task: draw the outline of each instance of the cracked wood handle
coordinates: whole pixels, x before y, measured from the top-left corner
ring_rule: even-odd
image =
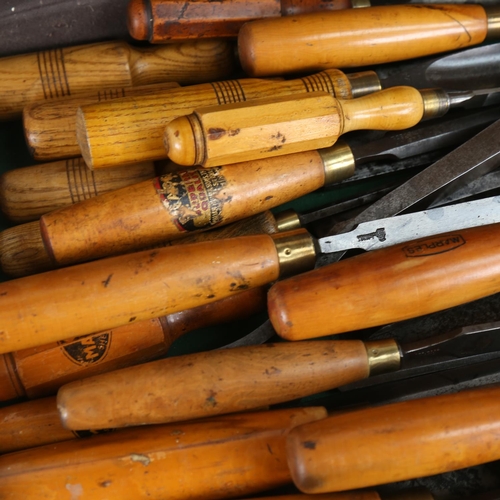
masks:
[[[160,360],[70,383],[59,389],[57,399],[62,422],[65,427],[73,430],[92,429],[172,422],[248,410],[295,399],[341,386],[368,377],[370,373],[368,350],[362,341],[313,341],[298,343],[280,343],[197,353]]]
[[[238,45],[240,62],[246,73],[252,76],[281,75],[286,73],[314,71],[331,67],[337,68],[358,67],[414,58],[467,47],[484,42],[488,29],[488,17],[484,7],[477,5],[449,5],[414,5],[382,6],[332,12],[320,12],[303,15],[259,20],[245,24],[239,32]]]
[[[500,456],[500,421],[497,417],[500,410],[500,388],[495,387],[463,391],[459,393],[425,398],[350,412],[329,417],[315,424],[306,424],[291,431],[287,440],[287,455],[294,482],[299,489],[306,493],[326,493],[361,488],[434,475],[498,460]]]
[[[113,499],[134,500],[141,498],[159,499],[168,497],[173,500],[186,500],[191,499],[208,500],[248,496],[292,483],[286,460],[285,438],[292,427],[326,417],[326,411],[321,406],[280,410],[242,413],[203,420],[121,430],[81,440],[75,440],[22,451],[0,457],[0,498],[34,498],[55,500],[72,496],[81,500]]]
[[[279,282],[272,286],[268,295],[268,307],[271,321],[279,336],[289,340],[297,340],[329,335],[381,325],[431,313],[481,298],[500,291],[500,224],[492,224],[421,239],[370,252],[300,275]]]
[[[274,282],[281,275],[276,239],[287,236],[254,235],[225,240],[213,241],[156,249],[100,260],[12,280],[0,284],[0,316],[2,320],[0,327],[0,352],[10,352],[76,336],[90,334],[137,321],[166,315],[215,301],[248,289]],[[303,229],[292,234],[307,234]],[[312,267],[308,257],[307,266]]]
[[[412,87],[399,86],[353,99],[339,100],[324,92],[253,100],[247,102],[202,108],[189,115],[182,116],[170,122],[165,129],[165,147],[171,160],[180,165],[200,165],[207,167],[271,157],[332,146],[342,133],[363,129],[388,130],[401,130],[415,125],[422,119],[424,112],[424,101],[420,92]]]
[[[0,119],[15,119],[20,117],[24,106],[40,100],[85,94],[95,89],[102,90],[111,88],[153,84],[168,81],[186,85],[221,79],[230,76],[235,68],[233,49],[230,43],[219,40],[207,40],[198,42],[189,42],[142,49],[134,48],[123,41],[109,42],[54,49],[36,53],[14,56],[0,59]]]
[[[127,19],[129,32],[132,37],[138,40],[147,40],[151,43],[164,43],[189,39],[237,37],[239,30],[244,23],[255,19],[293,15],[309,12],[352,8],[357,0],[258,0],[226,0],[215,6],[211,0],[194,1],[174,0],[131,0],[128,6]]]

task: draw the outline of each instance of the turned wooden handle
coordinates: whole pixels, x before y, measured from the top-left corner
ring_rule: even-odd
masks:
[[[60,388],[58,392],[58,405],[63,425],[70,429],[97,429],[179,421],[247,410],[291,400],[338,387],[369,376],[368,354],[363,341],[318,341],[314,342],[270,344],[191,354],[157,361],[73,382]]]
[[[371,7],[362,9],[312,13],[304,15],[260,20],[245,24],[239,32],[238,45],[240,62],[246,73],[252,76],[279,75],[292,72],[315,71],[331,67],[338,68],[357,67],[407,59],[463,48],[483,42],[488,32],[488,19],[484,7],[477,5],[447,5],[404,5]]]
[[[180,117],[170,122],[165,128],[165,147],[171,160],[181,165],[199,165],[210,167],[230,162],[241,162],[331,146],[342,133],[360,129],[397,130],[411,127],[421,121],[424,111],[423,97],[417,89],[401,86],[384,90],[351,100],[339,100],[324,92],[253,100],[245,103],[237,103],[202,108],[189,115]]]
[[[498,258],[500,247],[500,225],[493,224],[409,242],[360,255],[277,283],[271,287],[268,297],[268,306],[271,322],[280,336],[289,340],[304,339],[345,332],[385,324],[431,313],[471,301],[500,291],[500,265]]]
[[[127,166],[127,168],[116,168],[97,171],[90,170],[81,157],[69,159],[10,170],[3,173],[0,177],[0,207],[3,213],[10,220],[17,223],[37,220],[44,214],[107,192],[111,191],[155,177],[155,166],[153,162],[144,162]]]
[[[220,40],[206,41],[160,46],[153,48],[141,49],[133,48],[126,43],[121,41],[84,45],[4,58],[0,60],[0,119],[12,119],[20,117],[24,106],[39,100],[51,99],[88,93],[94,89],[100,90],[125,86],[154,84],[169,81],[187,85],[220,79],[231,75],[235,67],[232,45]]]
[[[89,166],[96,169],[129,164],[134,162],[159,159],[167,156],[163,143],[163,133],[166,125],[175,118],[188,114],[201,107],[249,100],[323,90],[338,98],[347,99],[380,89],[380,83],[374,72],[362,72],[355,75],[346,75],[335,68],[320,73],[299,79],[278,81],[253,79],[245,79],[216,82],[163,91],[154,94],[123,98],[112,101],[83,106],[77,114],[77,138],[83,157]]]
[[[258,497],[264,500],[435,500],[435,498],[429,491],[424,488],[415,488],[413,489],[400,491],[396,493],[392,492],[388,494],[380,494],[376,491],[372,490],[364,490],[335,493],[313,494],[290,494],[268,497]]]
[[[155,499],[165,498],[165,490],[171,500],[186,500],[191,499],[208,500],[248,496],[292,483],[286,460],[285,441],[287,434],[293,427],[326,417],[325,408],[315,407],[259,412],[252,412],[196,421],[129,429],[32,449],[0,457],[0,498],[34,498],[53,499],[70,498],[71,492],[77,492],[79,500],[94,500],[114,498],[122,500]]]
[[[279,275],[278,252],[271,236],[259,235],[150,250],[91,262],[0,283],[1,308],[0,352],[9,352],[81,335],[89,334],[146,319],[162,316],[215,301],[247,289],[261,286],[276,280]]]
[[[141,321],[83,337],[77,337],[11,353],[0,355],[0,400],[8,400],[25,396],[32,398],[55,394],[62,385],[75,380],[157,359],[166,353],[174,341],[186,333],[193,330],[247,318],[265,309],[266,287],[261,287],[241,292],[212,303],[174,313],[164,317]]]
[[[351,8],[356,1],[346,0],[329,0],[325,1],[315,0],[302,1],[298,0],[266,0],[257,2],[250,0],[231,0],[222,2],[216,6],[209,0],[196,1],[170,0],[131,0],[128,6],[127,18],[129,34],[137,40],[147,40],[151,43],[163,43],[188,39],[237,37],[239,30],[244,23],[255,19],[300,14],[307,12],[344,9]]]
[[[76,121],[77,111],[79,107],[110,100],[141,95],[149,95],[179,87],[178,83],[172,82],[160,83],[162,84],[96,90],[91,93],[80,96],[36,102],[25,107],[23,111],[23,125],[26,141],[32,155],[36,160],[43,161],[80,156],[81,154],[76,135]]]
[[[209,169],[179,171],[101,195],[42,216],[40,222],[43,241],[47,251],[58,266],[137,250],[188,235],[194,232],[228,224],[237,220],[265,211],[318,189],[324,185],[325,169],[320,153],[313,151],[287,157],[249,162]]]
[[[313,425],[307,424],[293,430],[287,440],[288,460],[296,486],[303,492],[314,493],[341,491],[423,477],[455,470],[500,459],[500,443],[497,438],[500,428],[500,422],[497,416],[500,409],[500,389],[496,387],[464,391],[457,394],[431,397],[340,414],[326,419]]]

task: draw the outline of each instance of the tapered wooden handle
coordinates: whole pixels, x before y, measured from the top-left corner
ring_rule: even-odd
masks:
[[[188,39],[237,37],[239,30],[244,23],[256,19],[318,11],[345,9],[353,7],[351,0],[330,0],[326,1],[312,0],[307,1],[289,0],[267,0],[256,2],[249,0],[232,0],[223,2],[215,8],[214,4],[209,0],[187,2],[179,0],[132,0],[128,6],[127,18],[129,33],[137,40],[147,40],[151,43],[163,43]]]
[[[135,500],[139,498],[164,499],[168,489],[168,498],[173,500],[234,498],[243,495],[248,496],[292,483],[290,473],[286,464],[285,437],[292,427],[326,417],[325,408],[317,407],[246,413],[197,421],[129,429],[24,451],[0,457],[0,497],[7,499],[33,498],[58,500],[72,495],[80,500],[103,500],[113,498],[124,500]]]
[[[115,99],[144,95],[149,95],[179,87],[179,83],[173,82],[160,83],[162,84],[96,90],[88,94],[74,97],[68,96],[63,99],[57,99],[36,102],[25,107],[23,111],[23,124],[26,141],[32,155],[36,160],[45,161],[56,159],[77,157],[81,155],[76,135],[76,118],[78,107]]]
[[[196,110],[193,114],[180,117],[170,122],[165,128],[165,147],[171,160],[182,165],[199,165],[210,167],[232,162],[239,162],[277,156],[331,146],[342,133],[360,129],[397,130],[411,127],[421,121],[424,111],[423,99],[419,91],[411,87],[395,87],[351,100],[339,100],[323,92],[254,100],[249,102],[207,107]]]
[[[279,75],[292,72],[315,71],[329,67],[342,68],[378,64],[418,57],[466,47],[483,42],[488,32],[488,19],[484,7],[477,5],[449,5],[406,5],[373,7],[362,9],[315,13],[296,16],[260,20],[245,24],[239,32],[238,43],[240,61],[246,73],[252,76]]]
[[[161,360],[77,381],[61,387],[58,392],[58,406],[63,424],[70,429],[96,429],[178,421],[257,408],[310,395],[368,377],[369,367],[367,351],[362,341],[319,341],[300,343],[282,343],[198,353]]]
[[[71,159],[30,166],[6,171],[0,177],[0,207],[3,213],[9,220],[18,223],[37,220],[44,214],[107,192],[111,191],[155,177],[155,166],[153,162],[144,162],[127,166],[127,168],[116,168],[98,171],[91,171],[80,156]]]
[[[145,319],[162,316],[215,301],[247,289],[264,285],[276,280],[279,275],[278,252],[271,236],[259,235],[151,250],[110,258],[8,281],[0,284],[2,325],[0,339],[0,352],[10,352],[76,336],[90,334]]]
[[[135,85],[146,85],[168,81],[189,84],[215,80],[230,76],[235,68],[232,47],[225,41],[209,41],[191,42],[145,49],[134,49],[124,42],[117,41],[50,50],[33,54],[14,56],[0,60],[0,119],[11,119],[20,117],[23,107],[36,101],[85,94],[94,89],[104,89]]]
[[[367,253],[277,283],[269,290],[268,307],[272,324],[280,336],[290,340],[295,340],[345,332],[393,322],[434,312],[477,299],[500,291],[500,264],[497,257],[500,247],[500,225],[493,224],[414,241]]]
[[[221,300],[159,318],[141,321],[83,337],[78,337],[2,355],[0,355],[0,400],[8,400],[25,396],[32,398],[55,394],[58,388],[71,381],[157,359],[166,353],[174,341],[186,333],[196,329],[244,319],[265,309],[266,287],[246,290]]]
[[[228,224],[237,220],[257,214],[313,191],[324,185],[325,169],[321,155],[316,150],[295,155],[291,158],[285,157],[243,163],[210,169],[180,171],[111,192],[42,216],[40,223],[45,248],[57,265],[64,265],[141,249],[188,235],[194,232]]]
[[[77,139],[85,161],[92,168],[103,168],[141,161],[165,158],[167,154],[163,145],[163,133],[166,125],[175,118],[192,113],[195,109],[206,106],[238,102],[267,97],[271,97],[323,90],[338,98],[347,99],[380,89],[380,83],[374,72],[362,72],[352,75],[347,75],[337,69],[330,69],[320,73],[298,79],[276,81],[276,80],[242,79],[216,82],[163,91],[155,94],[121,98],[113,101],[83,106],[78,113],[77,122]]]
[[[296,486],[303,492],[314,493],[341,491],[422,477],[451,471],[500,459],[500,443],[496,437],[500,431],[500,422],[497,416],[500,409],[500,389],[496,387],[470,390],[455,394],[420,399],[332,416],[314,425],[307,424],[292,431],[287,440],[288,460]]]

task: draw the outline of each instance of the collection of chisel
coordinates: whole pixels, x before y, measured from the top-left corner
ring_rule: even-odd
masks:
[[[7,2],[6,24],[16,34],[0,55],[0,121],[21,128],[33,165],[15,168],[9,164],[0,177],[0,208],[6,222],[0,236],[0,349],[0,499],[105,499],[212,500],[253,497],[274,500],[405,500],[500,499],[500,188],[500,11],[500,2],[404,2],[356,0],[130,0],[117,2],[115,25],[104,0],[73,1]],[[86,33],[56,30],[53,42],[41,37],[38,53],[22,35],[22,19],[37,16],[48,31],[47,17],[61,16],[58,26],[87,25]],[[196,330],[214,337],[182,353],[172,347]],[[224,329],[232,331],[228,343],[221,340]]]

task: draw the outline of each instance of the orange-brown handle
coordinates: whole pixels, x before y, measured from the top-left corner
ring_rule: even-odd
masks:
[[[176,82],[167,82],[162,84],[96,90],[91,93],[79,96],[36,102],[25,107],[23,111],[23,125],[26,141],[32,155],[36,160],[43,161],[80,156],[81,154],[76,135],[76,117],[78,108],[85,105],[121,98],[142,95],[149,95],[180,87]]]
[[[291,494],[268,497],[258,497],[264,500],[435,500],[435,498],[429,491],[424,488],[417,488],[409,490],[404,490],[396,493],[392,492],[388,495],[384,494],[380,494],[376,491],[372,490],[354,491],[335,493],[313,494]]]
[[[296,486],[303,492],[316,493],[341,491],[422,477],[451,471],[500,459],[500,442],[497,438],[500,428],[500,421],[497,417],[500,410],[500,389],[496,387],[464,391],[457,394],[431,397],[335,415],[314,424],[306,424],[291,431],[287,440],[288,460]]]
[[[30,498],[59,500],[65,498],[84,500],[103,500],[107,499],[136,500],[140,498],[182,500],[194,499],[209,500],[247,496],[291,483],[290,473],[286,464],[285,437],[292,427],[326,417],[326,409],[319,407],[248,413],[197,421],[129,429],[32,449],[0,457],[0,498],[5,499],[23,499]]]
[[[335,143],[340,135],[346,132],[363,129],[398,130],[411,127],[422,119],[424,112],[424,102],[421,93],[414,88],[401,86],[388,89],[350,100],[339,100],[324,92],[255,100],[247,102],[202,108],[189,115],[182,116],[170,122],[165,128],[165,147],[171,160],[181,165],[199,165],[210,167],[232,162],[240,162],[328,147]]]
[[[265,309],[266,287],[247,290],[221,300],[159,318],[141,321],[103,332],[0,355],[0,400],[7,400],[25,396],[32,398],[55,394],[62,385],[75,380],[153,360],[165,354],[174,341],[186,333],[196,329],[244,319]]]
[[[0,119],[11,119],[20,117],[24,106],[39,100],[50,99],[85,94],[94,89],[102,89],[136,85],[146,85],[169,81],[187,85],[230,77],[235,67],[233,49],[229,43],[218,40],[213,41],[207,40],[141,49],[133,48],[123,41],[109,42],[55,49],[34,53],[0,59]]]
[[[44,215],[40,219],[42,236],[45,247],[53,262],[60,266],[141,249],[216,226],[221,226],[272,208],[311,192],[323,186],[325,181],[325,166],[321,155],[317,150],[287,157],[275,158],[224,166],[212,169],[186,170],[177,172],[110,192]]]
[[[0,316],[2,320],[0,332],[0,352],[10,352],[76,336],[94,333],[137,321],[166,315],[215,301],[247,289],[264,285],[276,280],[280,273],[277,248],[272,236],[258,235],[150,250],[91,262],[0,283]]]
[[[292,72],[313,71],[331,67],[340,68],[365,66],[413,58],[466,47],[484,42],[488,30],[488,17],[483,6],[475,5],[437,5],[404,5],[371,7],[362,9],[312,13],[304,15],[260,20],[245,24],[239,32],[238,43],[240,61],[246,73],[252,76],[279,75]]]
[[[127,18],[129,33],[137,40],[147,40],[151,43],[163,43],[188,39],[237,37],[239,29],[246,22],[256,19],[318,11],[345,9],[353,7],[357,0],[258,0],[226,0],[215,6],[211,0],[193,1],[173,0],[131,0],[128,6]]]
[[[172,120],[180,116],[188,114],[201,107],[248,100],[322,90],[330,93],[339,98],[347,99],[380,89],[380,83],[375,73],[371,71],[347,75],[337,69],[330,69],[323,72],[298,79],[286,80],[274,80],[244,79],[216,82],[191,86],[159,92],[151,95],[122,98],[107,102],[83,106],[78,113],[77,122],[77,139],[84,159],[91,168],[103,168],[122,165],[147,160],[156,160],[167,156],[163,143],[163,133],[166,125]]]
[[[303,339],[345,332],[384,324],[430,313],[477,299],[500,291],[500,225],[493,224],[414,241],[367,253],[277,283],[271,287],[268,297],[268,306],[271,322],[280,336],[289,340]]]
[[[164,359],[70,383],[59,389],[57,399],[62,422],[65,427],[73,430],[86,429],[97,429],[179,421],[258,408],[310,395],[368,377],[370,372],[367,349],[362,341],[310,341],[312,342],[270,344],[191,354]]]

